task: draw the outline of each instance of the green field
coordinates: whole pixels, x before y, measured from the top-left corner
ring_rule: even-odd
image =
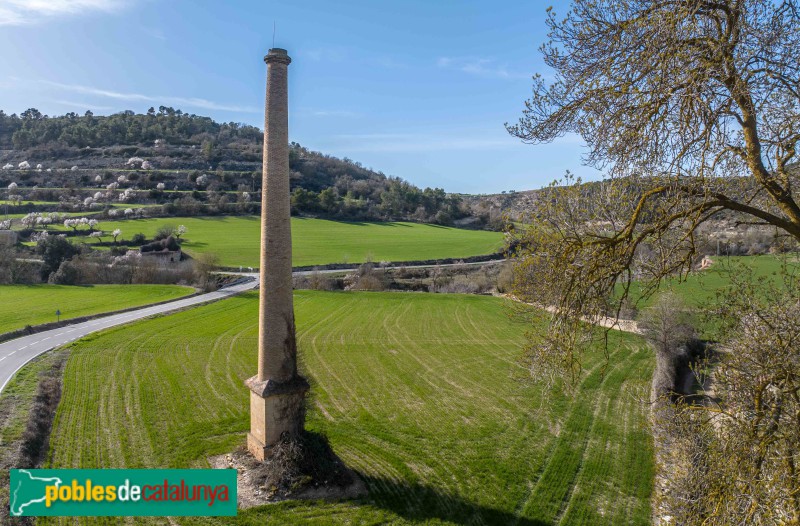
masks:
[[[797,254],[787,254],[778,256],[772,255],[748,256],[723,256],[711,258],[714,263],[708,270],[692,272],[682,280],[675,279],[667,280],[662,284],[662,290],[672,291],[684,298],[689,305],[702,306],[714,301],[718,294],[731,285],[731,275],[737,275],[741,278],[746,276],[748,281],[756,282],[760,280],[764,280],[779,284],[781,280],[781,274],[784,268],[790,273],[798,274],[800,267]],[[635,283],[632,289],[632,297],[639,297],[640,289]],[[643,306],[651,304],[653,300],[652,296],[643,302]]]
[[[517,361],[527,325],[511,319],[502,299],[478,296],[298,291],[295,296],[301,367],[312,383],[307,428],[326,433],[335,451],[362,475],[371,492],[364,500],[341,502],[289,502],[241,511],[237,518],[201,519],[173,517],[169,524],[496,524],[541,525],[558,523],[596,525],[649,524],[653,469],[652,444],[647,425],[648,407],[637,397],[647,394],[654,360],[637,337],[612,333],[610,362],[601,375],[602,352],[591,355],[588,372],[574,398],[525,382],[526,373]],[[250,293],[206,306],[105,331],[73,343],[64,376],[64,391],[54,425],[48,463],[50,467],[112,468],[207,467],[207,458],[243,446],[249,425],[249,395],[243,381],[256,371],[258,295]],[[98,524],[93,520],[39,519],[38,524]],[[164,519],[141,519],[136,524],[168,524]]]
[[[403,261],[467,257],[495,252],[502,245],[502,234],[497,232],[468,230],[425,224],[397,222],[340,222],[316,219],[292,218],[293,260],[295,266],[313,265],[331,263],[360,263],[370,259],[374,261]],[[187,227],[183,247],[189,253],[213,252],[219,256],[219,264],[226,266],[244,266],[259,267],[260,218],[254,216],[234,217],[188,217],[109,221],[102,221],[98,227],[108,232],[120,227],[124,240],[139,232],[151,238],[160,226],[167,224],[176,226],[181,224]]]
[[[177,298],[193,293],[194,289],[187,287],[167,285],[115,285],[69,286],[42,284],[44,285],[0,285],[0,333],[6,332],[22,328],[28,325],[34,325],[56,321],[56,311],[60,310],[62,320],[159,302]]]

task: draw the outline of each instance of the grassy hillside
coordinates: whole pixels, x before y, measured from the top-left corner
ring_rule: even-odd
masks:
[[[302,291],[295,294],[301,367],[312,383],[307,428],[327,433],[336,452],[361,474],[371,491],[365,500],[334,503],[290,502],[242,511],[236,519],[174,518],[173,524],[522,524],[649,524],[653,459],[645,406],[635,396],[648,390],[653,360],[637,338],[614,333],[610,363],[601,375],[602,354],[592,355],[589,371],[574,400],[522,381],[526,373],[517,363],[526,325],[511,320],[501,299],[477,296],[386,293],[330,293]],[[53,467],[207,467],[207,457],[242,447],[249,424],[248,392],[243,382],[256,371],[257,294],[249,294],[191,310],[114,329],[74,343],[65,373],[65,388],[54,427],[49,465]],[[166,524],[162,519],[141,519],[136,524]]]
[[[56,310],[60,310],[62,320],[169,300],[190,294],[195,291],[188,287],[160,285],[117,285],[69,286],[42,284],[44,285],[0,285],[0,333],[6,332],[22,328],[27,325],[34,325],[56,321]]]
[[[395,222],[390,223],[370,222],[341,222],[316,219],[292,218],[293,261],[296,266],[346,262],[361,263],[370,258],[374,261],[401,261],[446,258],[458,258],[491,253],[499,249],[502,243],[502,234],[497,232],[459,229],[426,224]],[[188,253],[214,252],[219,256],[219,264],[227,266],[259,266],[260,220],[257,216],[240,217],[211,217],[165,218],[101,222],[99,227],[106,231],[121,228],[123,238],[128,239],[140,232],[151,238],[163,224],[184,225],[188,228],[183,246]]]

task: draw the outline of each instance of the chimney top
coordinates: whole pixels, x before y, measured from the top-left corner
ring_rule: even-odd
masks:
[[[287,55],[287,50],[280,48],[271,48],[268,52],[268,54],[264,57],[264,61],[268,64],[274,62],[282,63],[287,65],[291,62],[291,58]]]

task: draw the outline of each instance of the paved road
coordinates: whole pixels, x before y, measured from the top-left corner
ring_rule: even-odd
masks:
[[[0,394],[8,382],[21,367],[40,354],[94,332],[157,314],[165,313],[191,306],[221,299],[255,288],[258,280],[252,280],[211,292],[159,305],[147,307],[123,313],[95,319],[42,332],[8,341],[0,344]]]
[[[243,272],[225,272],[225,274],[234,274],[254,278],[247,282],[224,288],[214,292],[199,295],[163,304],[139,309],[119,314],[99,318],[42,332],[8,341],[0,344],[0,393],[18,370],[35,357],[47,351],[75,340],[94,332],[158,314],[166,313],[187,307],[218,300],[258,287],[258,274]],[[318,272],[325,274],[347,272],[354,269],[339,269],[341,270],[296,271],[293,275],[308,275]],[[482,265],[496,263],[497,261],[469,263],[465,265]],[[437,265],[418,265],[405,268],[422,268],[433,267]],[[457,264],[445,264],[440,267],[454,266]],[[402,268],[398,267],[386,267],[392,269]]]
[[[443,268],[461,266],[481,266],[505,262],[507,259],[496,259],[484,261],[459,263],[433,264],[403,265],[394,265],[382,267],[378,264],[374,264],[376,269],[396,270],[405,269],[422,269],[439,267]],[[322,269],[316,270],[294,271],[293,275],[297,276],[310,275],[315,273],[326,274],[345,273],[357,270],[358,265],[341,269]],[[227,274],[258,277],[258,272],[243,271],[238,272],[236,271],[220,271],[219,274]],[[244,269],[249,267],[241,267]]]

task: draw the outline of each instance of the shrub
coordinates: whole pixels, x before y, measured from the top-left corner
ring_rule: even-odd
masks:
[[[159,240],[168,238],[176,234],[176,228],[174,225],[166,224],[159,227],[154,237],[154,240]]]
[[[692,313],[681,298],[673,293],[664,293],[659,296],[652,306],[642,312],[638,322],[638,326],[643,335],[655,352],[656,358],[656,368],[654,374],[652,388],[652,397],[654,401],[672,394],[679,389],[678,382],[678,370],[688,362],[693,352],[696,335],[695,324]]]
[[[46,281],[53,272],[57,271],[62,263],[80,252],[80,250],[71,243],[64,237],[59,236],[47,236],[39,239],[36,250],[42,257],[44,263],[41,270],[41,279]]]
[[[61,390],[60,369],[63,365],[63,361],[56,369],[54,376],[46,376],[42,378],[38,386],[35,400],[23,435],[20,451],[20,456],[17,467],[34,467],[38,465],[47,449],[52,424],[55,412],[61,397]]]
[[[373,263],[368,262],[363,264],[354,272],[346,276],[344,280],[346,290],[382,291],[387,287],[385,270],[376,270]]]
[[[71,261],[63,261],[56,272],[50,274],[48,281],[49,283],[63,285],[75,285],[78,283],[79,273],[72,264]]]
[[[294,288],[301,289],[322,290],[329,291],[336,290],[339,288],[336,280],[322,273],[316,269],[309,274],[305,275],[296,276],[293,281]]]
[[[467,276],[460,275],[447,279],[442,279],[438,285],[436,292],[445,293],[456,293],[475,294],[488,292],[492,287],[489,279],[484,274],[478,273],[474,273]]]
[[[513,274],[513,270],[510,264],[503,264],[496,278],[496,288],[499,293],[508,293],[512,291],[514,278]]]
[[[143,253],[150,252],[157,252],[166,250],[173,251],[181,250],[176,238],[169,236],[169,237],[151,242],[140,247],[140,251]]]

